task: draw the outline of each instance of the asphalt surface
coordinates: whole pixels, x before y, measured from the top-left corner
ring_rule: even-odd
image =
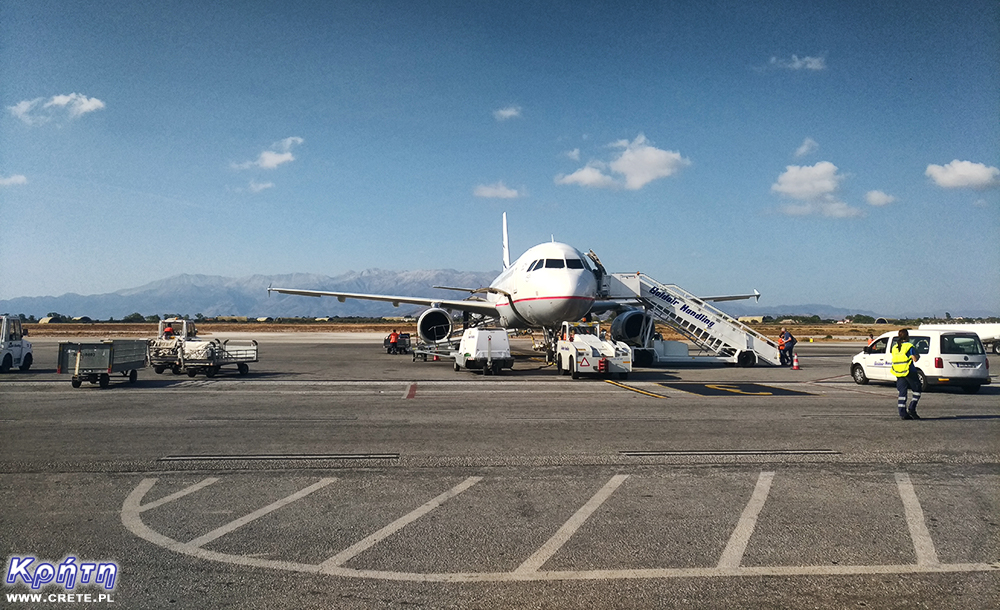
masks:
[[[847,371],[859,344],[799,344],[800,370],[695,366],[637,370],[626,380],[568,379],[525,352],[512,370],[494,378],[453,370],[450,361],[424,362],[382,352],[380,336],[319,334],[259,335],[261,357],[245,377],[226,369],[212,379],[141,370],[135,385],[116,377],[109,388],[71,388],[68,376],[55,374],[57,340],[37,339],[33,371],[0,376],[0,544],[7,559],[30,556],[56,566],[67,557],[119,567],[112,603],[21,603],[6,596],[32,593],[22,582],[3,585],[6,607],[257,608],[997,608],[1000,600],[1000,383],[974,394],[948,389],[923,394],[920,421],[899,421],[891,385],[854,385]],[[73,593],[108,594],[90,582]],[[68,592],[54,583],[42,587],[43,596]]]

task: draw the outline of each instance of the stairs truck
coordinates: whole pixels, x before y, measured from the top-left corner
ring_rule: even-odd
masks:
[[[21,318],[9,316],[0,316],[0,373],[6,373],[13,367],[18,367],[20,371],[27,372],[33,361],[32,344],[23,337],[28,333],[22,328]]]
[[[170,318],[159,322],[157,338],[149,340],[149,361],[155,372],[160,374],[169,369],[176,375],[184,373],[193,378],[199,373],[203,373],[208,377],[214,377],[223,366],[235,365],[240,375],[246,375],[249,371],[248,363],[258,361],[258,346],[256,340],[242,341],[212,339],[206,340],[198,338],[194,322],[186,319]]]
[[[601,333],[600,326],[598,322],[576,322],[564,321],[561,326],[557,343],[556,359],[557,369],[561,375],[568,375],[577,380],[581,374],[595,374],[607,376],[616,376],[621,379],[626,379],[632,370],[633,351],[626,343],[609,339]]]

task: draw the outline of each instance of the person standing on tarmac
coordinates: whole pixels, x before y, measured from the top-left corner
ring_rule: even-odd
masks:
[[[399,334],[396,329],[393,329],[389,336],[389,353],[394,354],[399,353],[397,352]]]
[[[793,335],[784,328],[781,328],[781,337],[784,341],[784,348],[785,360],[784,365],[789,366],[793,365],[793,353],[794,347],[797,342]]]
[[[920,419],[916,411],[917,404],[921,395],[921,383],[912,364],[916,362],[919,357],[913,344],[909,342],[908,329],[901,329],[898,333],[898,340],[891,349],[892,361],[891,368],[896,380],[898,395],[897,405],[899,417],[904,420],[916,420]],[[907,390],[912,391],[912,401],[907,409]]]
[[[781,366],[786,366],[790,363],[787,361],[787,357],[785,349],[785,342],[783,334],[778,337],[777,343],[779,351],[779,360]]]

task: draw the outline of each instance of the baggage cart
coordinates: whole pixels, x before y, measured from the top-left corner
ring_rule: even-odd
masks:
[[[84,380],[98,385],[103,389],[108,387],[112,374],[119,373],[131,383],[135,383],[137,379],[137,370],[146,367],[148,362],[147,344],[145,340],[116,339],[94,342],[59,342],[57,374],[72,374],[71,384],[75,388],[79,388]]]

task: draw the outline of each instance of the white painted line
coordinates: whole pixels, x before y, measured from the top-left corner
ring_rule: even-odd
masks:
[[[480,481],[483,477],[470,477],[458,485],[434,498],[415,510],[393,522],[323,562],[320,566],[320,572],[327,572],[337,568],[359,554],[372,547],[384,539],[399,531],[404,527],[435,509],[445,502],[468,489]]]
[[[630,475],[616,475],[607,483],[581,508],[541,547],[515,570],[516,574],[532,573],[537,572],[542,565],[556,553],[591,515],[595,510],[601,506],[622,483],[627,479]]]
[[[717,568],[722,569],[737,569],[740,565],[750,538],[755,528],[756,522],[766,500],[775,472],[761,472],[754,491],[740,518],[720,559]]]
[[[895,478],[904,507],[907,523],[914,546],[918,566],[935,566],[939,564],[935,548],[925,522],[923,512],[908,473],[896,473]]]
[[[857,566],[845,565],[813,566],[767,566],[724,569],[710,567],[524,572],[476,572],[420,573],[373,570],[359,570],[336,566],[323,568],[319,565],[216,552],[177,541],[152,530],[142,522],[140,502],[155,484],[158,479],[143,479],[122,504],[121,517],[123,525],[136,536],[166,550],[205,560],[228,564],[312,574],[321,573],[338,577],[413,582],[461,582],[465,583],[593,580],[792,576],[960,573],[971,572],[1000,572],[1000,562],[921,565],[914,564]]]
[[[336,478],[325,478],[316,483],[280,500],[220,527],[189,542],[188,546],[200,547],[243,526],[257,519],[304,497],[324,487],[337,480]]]
[[[148,504],[143,505],[138,508],[139,512],[143,512],[163,505],[195,492],[218,481],[220,479],[209,477],[200,482],[182,490],[164,497]]]

